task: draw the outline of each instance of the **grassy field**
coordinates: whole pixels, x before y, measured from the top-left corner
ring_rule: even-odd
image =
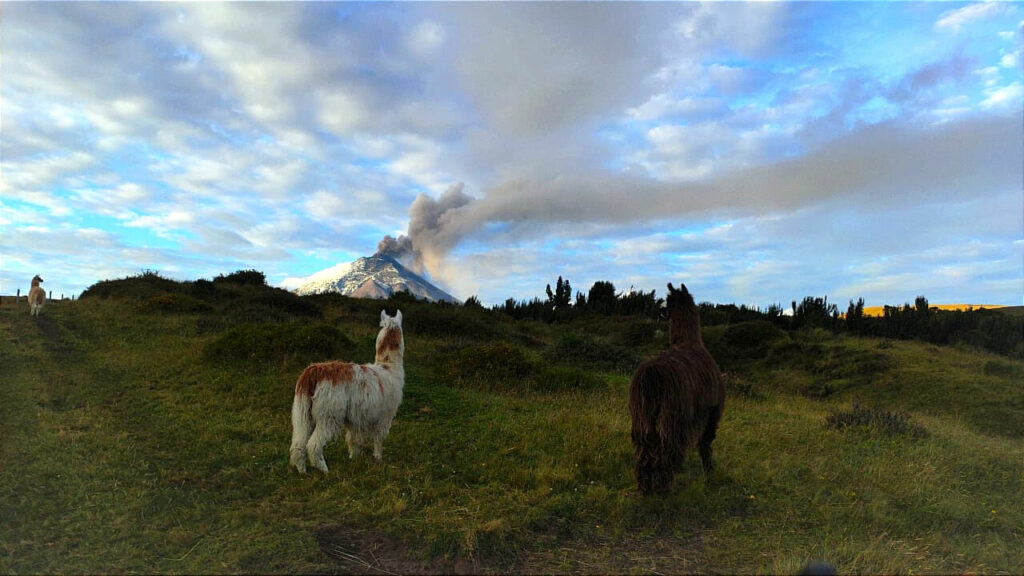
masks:
[[[400,573],[435,572],[618,573],[792,573],[809,560],[825,557],[843,573],[1022,573],[1024,563],[1024,363],[972,349],[843,337],[820,331],[788,334],[757,325],[708,328],[704,336],[728,373],[729,398],[716,446],[718,468],[707,486],[693,457],[668,495],[643,499],[634,490],[627,404],[628,378],[635,363],[665,346],[664,326],[642,319],[584,318],[563,326],[514,321],[486,310],[324,297],[303,299],[251,286],[177,286],[150,279],[97,298],[49,303],[39,319],[4,298],[0,317],[0,573]],[[294,379],[306,363],[327,356],[369,362],[381,306],[404,311],[407,347],[405,396],[379,464],[367,456],[349,462],[343,440],[326,450],[330,473],[301,476],[287,466]]]

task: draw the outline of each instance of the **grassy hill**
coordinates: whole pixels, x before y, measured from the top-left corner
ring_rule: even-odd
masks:
[[[707,328],[705,339],[727,373],[730,393],[716,446],[718,468],[707,486],[693,457],[666,496],[641,499],[634,490],[627,404],[628,379],[637,361],[666,346],[665,325],[639,318],[581,318],[565,325],[518,321],[487,310],[398,301],[379,302],[324,296],[303,298],[243,281],[176,283],[146,275],[96,286],[79,301],[52,302],[38,319],[6,298],[0,308],[0,571],[7,573],[201,573],[242,572],[311,573],[526,572],[530,573],[795,572],[806,561],[825,557],[845,573],[1020,573],[1024,565],[1024,363],[973,349],[839,336],[823,331],[786,333],[759,322]],[[349,462],[343,440],[325,451],[331,473],[300,476],[287,466],[294,378],[308,361],[331,357],[370,362],[380,307],[403,309],[407,346],[405,395],[380,465],[367,456]]]

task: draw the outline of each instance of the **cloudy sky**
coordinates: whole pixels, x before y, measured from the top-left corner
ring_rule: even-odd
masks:
[[[767,306],[813,295],[844,303],[861,296],[870,304],[901,304],[921,294],[938,301],[1020,305],[1024,296],[1022,24],[1024,5],[1005,3],[399,3],[6,3],[2,11],[0,242],[0,293],[24,292],[37,272],[55,294],[76,294],[96,281],[152,270],[182,281],[255,267],[277,286],[376,251],[386,235],[410,248],[408,261],[461,300],[475,294],[486,304],[537,296],[561,274],[583,292],[598,279],[663,294],[666,281],[685,282],[700,300]]]

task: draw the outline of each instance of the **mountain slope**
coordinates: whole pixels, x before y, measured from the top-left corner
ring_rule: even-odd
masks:
[[[418,297],[432,301],[441,301],[459,303],[457,299],[408,269],[391,257],[378,254],[370,257],[359,258],[350,264],[343,264],[311,275],[307,281],[293,291],[299,295],[316,294],[335,292],[359,298],[384,299],[399,291],[406,291]]]

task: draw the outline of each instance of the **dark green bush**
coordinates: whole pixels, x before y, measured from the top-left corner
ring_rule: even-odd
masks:
[[[639,358],[631,351],[621,346],[607,342],[591,335],[568,332],[563,335],[561,339],[545,352],[544,359],[552,363],[573,366],[582,366],[589,370],[609,371],[613,372],[626,373],[632,372],[639,362]]]
[[[444,355],[440,360],[440,372],[449,382],[473,388],[488,390],[507,387],[518,388],[524,387],[524,383],[534,374],[535,367],[525,350],[503,341],[458,349]]]
[[[657,326],[653,320],[646,318],[631,318],[620,321],[610,335],[615,342],[623,346],[632,348],[643,346],[649,344],[654,340]]]
[[[213,307],[207,302],[186,294],[169,293],[155,296],[138,304],[136,308],[138,312],[145,313],[155,312],[164,313],[206,313],[212,311]]]
[[[594,373],[574,367],[545,365],[536,370],[534,377],[535,384],[534,389],[541,392],[557,392],[578,390],[583,391],[598,390],[606,385],[604,380]]]
[[[403,325],[409,333],[420,335],[439,337],[459,337],[482,342],[497,338],[500,332],[491,319],[484,316],[492,313],[471,307],[439,306],[424,307],[416,313],[403,313]]]
[[[253,286],[262,286],[266,285],[265,275],[262,272],[252,269],[241,270],[225,275],[220,275],[213,279],[213,284],[229,284]]]
[[[842,431],[847,430],[858,430],[871,433],[875,432],[890,436],[904,435],[914,438],[927,436],[927,431],[922,427],[912,422],[909,413],[902,411],[890,411],[880,407],[865,408],[855,401],[851,410],[833,410],[826,418],[826,424],[828,428]]]
[[[190,292],[192,296],[203,299],[210,299],[216,295],[216,286],[211,280],[199,279],[191,283],[190,288]]]
[[[726,329],[724,335],[724,342],[728,349],[731,357],[742,359],[754,359],[766,357],[771,348],[781,341],[788,341],[789,337],[784,331],[767,321],[758,320],[729,325]]]
[[[723,370],[734,370],[753,360],[757,360],[781,353],[787,356],[802,355],[801,345],[791,341],[788,334],[768,321],[755,320],[720,326],[713,326],[702,329],[702,337],[706,347]]]
[[[288,291],[277,289],[268,289],[249,296],[242,296],[235,304],[242,315],[257,321],[261,318],[277,320],[279,319],[320,318],[322,314],[321,308],[314,303]]]
[[[353,351],[354,343],[336,328],[326,324],[293,324],[248,324],[235,327],[205,346],[203,353],[204,360],[211,363],[225,362],[259,364],[274,363],[306,363],[340,358]]]
[[[763,392],[756,386],[753,378],[738,372],[725,372],[723,376],[725,383],[726,393],[742,397],[759,399],[764,397]]]
[[[181,283],[160,276],[158,272],[147,270],[137,275],[120,279],[99,281],[88,288],[81,294],[80,299],[88,299],[92,298],[107,299],[113,298],[145,300],[163,294],[180,292],[182,288]]]
[[[826,347],[820,344],[801,341],[787,340],[777,341],[771,348],[765,358],[765,364],[770,367],[786,367],[811,370],[817,360],[826,355]]]
[[[1022,372],[1021,367],[1016,365],[1005,362],[991,360],[986,362],[983,368],[983,372],[985,375],[1001,377],[1020,377]]]

